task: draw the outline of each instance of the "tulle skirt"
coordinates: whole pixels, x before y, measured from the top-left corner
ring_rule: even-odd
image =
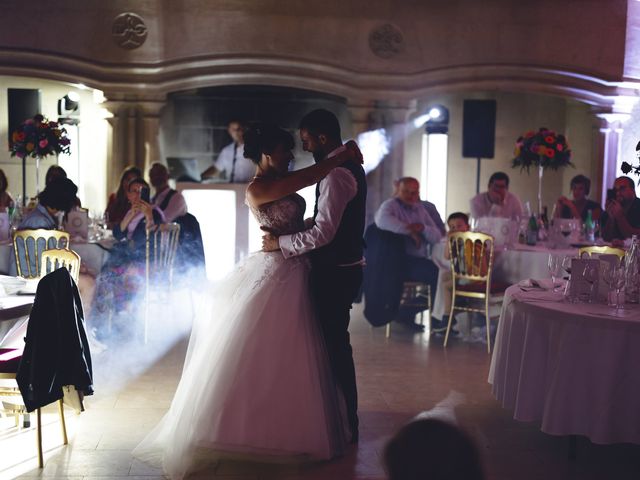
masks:
[[[325,460],[341,454],[344,450],[346,434],[344,417],[320,332],[311,307],[308,278],[309,266],[304,257],[285,260],[280,252],[254,254],[241,263],[224,281],[211,287],[211,293],[202,297],[193,326],[181,379],[168,413],[133,452],[136,457],[162,467],[171,478],[180,478],[207,462],[226,454],[256,457],[260,460]]]

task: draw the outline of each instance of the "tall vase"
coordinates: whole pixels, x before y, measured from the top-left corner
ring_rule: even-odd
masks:
[[[542,207],[542,184],[543,174],[544,170],[542,165],[538,165],[538,191],[537,195],[538,207],[538,216],[541,217],[543,208]]]
[[[36,196],[40,193],[39,188],[40,185],[39,180],[39,173],[40,163],[41,157],[36,155],[35,159],[36,173]]]

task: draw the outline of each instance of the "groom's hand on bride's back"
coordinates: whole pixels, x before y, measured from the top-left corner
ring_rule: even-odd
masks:
[[[280,249],[279,245],[278,236],[274,235],[271,230],[267,227],[261,226],[262,231],[266,232],[262,238],[262,250],[266,252],[279,250]]]

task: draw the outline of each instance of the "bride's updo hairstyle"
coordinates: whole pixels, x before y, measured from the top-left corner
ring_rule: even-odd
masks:
[[[255,123],[250,125],[244,134],[244,157],[249,159],[257,165],[260,161],[263,154],[268,155],[272,153],[278,145],[282,145],[285,150],[292,150],[295,144],[293,137],[290,133],[274,124],[268,123]]]

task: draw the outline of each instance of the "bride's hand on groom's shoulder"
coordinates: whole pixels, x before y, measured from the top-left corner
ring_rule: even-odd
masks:
[[[350,158],[363,165],[364,161],[362,153],[357,144],[354,140],[349,140],[345,145],[347,149],[347,153],[349,154],[349,158]]]

